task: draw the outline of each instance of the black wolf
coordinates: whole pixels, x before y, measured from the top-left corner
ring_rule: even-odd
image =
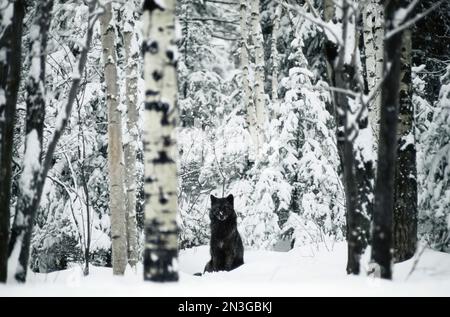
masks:
[[[244,249],[242,241],[237,228],[237,217],[234,208],[234,198],[232,194],[225,198],[218,198],[212,195],[211,196],[211,207],[209,216],[211,221],[211,230],[210,249],[211,259],[206,265],[204,271],[206,272],[223,271],[229,271],[238,267],[244,263],[243,258]]]

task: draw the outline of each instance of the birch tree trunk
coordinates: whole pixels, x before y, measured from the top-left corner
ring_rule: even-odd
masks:
[[[418,216],[417,203],[417,178],[416,155],[416,146],[414,128],[414,108],[412,102],[411,61],[411,30],[404,30],[403,37],[403,43],[401,55],[401,75],[399,103],[399,123],[397,133],[397,139],[398,143],[396,169],[395,176],[395,203],[393,219],[393,227],[394,261],[399,262],[410,259],[415,253],[417,241],[417,220]]]
[[[257,133],[258,138],[257,147],[257,158],[260,158],[262,147],[265,141],[264,131],[264,127],[266,120],[265,98],[264,87],[265,78],[264,73],[264,69],[265,65],[264,61],[263,38],[260,21],[260,0],[253,0],[251,8],[252,33],[255,55],[255,67],[254,100],[256,113]]]
[[[394,206],[394,178],[396,166],[397,142],[397,129],[399,98],[400,74],[400,60],[402,44],[402,32],[398,32],[385,40],[384,67],[385,78],[382,88],[382,104],[380,118],[380,129],[378,153],[378,162],[377,175],[375,189],[375,202],[373,220],[372,245],[372,252],[371,256],[373,261],[377,266],[376,271],[379,272],[381,278],[392,279],[391,261],[392,257],[391,251],[392,247],[392,222]],[[385,19],[386,33],[396,28],[395,16],[396,12],[399,7],[399,0],[391,0],[385,4]]]
[[[112,6],[110,2],[105,5],[105,11],[100,19],[101,23],[101,35],[103,51],[103,58],[106,87],[106,98],[108,109],[108,147],[109,179],[110,201],[109,205],[110,209],[112,244],[112,262],[114,275],[123,275],[125,271],[127,262],[127,240],[126,219],[125,215],[126,211],[125,205],[123,161],[122,134],[121,113],[118,109],[119,99],[117,77],[117,60],[115,42],[115,33],[113,21]]]
[[[384,29],[384,19],[383,6],[380,0],[371,0],[365,7],[363,12],[364,22],[364,36],[365,56],[368,90],[373,91],[377,86],[379,82],[383,79]],[[381,100],[381,93],[379,92],[374,100],[369,107],[369,117],[375,138],[374,150],[376,151],[378,143],[379,127]]]
[[[248,44],[248,29],[247,25],[248,17],[247,18],[248,7],[247,0],[241,0],[240,5],[240,27],[241,31],[240,48],[240,58],[242,73],[243,95],[243,100],[244,108],[246,111],[246,119],[252,141],[253,142],[255,159],[258,155],[259,143],[258,133],[258,129],[255,105],[253,100],[252,89],[250,88],[249,77],[249,67]]]
[[[26,84],[27,95],[26,100],[26,126],[25,149],[23,169],[19,182],[19,190],[14,221],[11,234],[8,265],[11,269],[15,269],[15,279],[19,282],[25,282],[27,273],[31,238],[36,210],[40,202],[41,164],[41,159],[43,144],[43,133],[45,114],[45,83],[47,47],[48,34],[53,6],[53,0],[45,0],[37,3],[36,14],[30,33],[29,65],[30,65],[29,77]]]
[[[10,217],[11,172],[12,152],[14,132],[15,117],[18,91],[20,80],[22,43],[23,21],[25,13],[24,4],[22,0],[18,0],[3,7],[0,16],[0,282],[6,282],[7,278],[8,241],[9,237]],[[12,10],[12,19],[8,25],[2,18],[7,15],[7,10]]]
[[[273,66],[272,71],[272,103],[278,103],[278,76],[279,60],[279,56],[277,47],[278,33],[279,32],[282,9],[281,4],[277,4],[275,11],[275,15],[273,18],[272,41],[272,48],[271,46]]]
[[[138,68],[139,54],[137,41],[135,33],[135,9],[134,5],[127,4],[126,11],[124,33],[124,39],[126,66],[126,93],[127,115],[127,141],[124,146],[125,164],[126,206],[127,239],[128,251],[128,263],[134,268],[138,261],[138,245],[136,213],[136,181],[137,177],[136,162],[138,135],[137,85],[138,81]]]
[[[145,108],[144,148],[145,168],[145,226],[144,279],[159,282],[178,281],[177,265],[178,247],[177,239],[178,227],[176,219],[177,215],[177,172],[176,159],[177,151],[175,135],[175,129],[178,116],[176,104],[177,88],[176,64],[177,58],[177,47],[175,41],[175,0],[158,1],[154,0],[145,0],[143,9],[144,41],[143,47],[144,57],[144,75],[146,91]]]

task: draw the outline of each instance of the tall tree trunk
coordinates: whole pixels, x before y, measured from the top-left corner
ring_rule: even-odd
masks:
[[[265,141],[264,130],[264,126],[266,122],[265,96],[264,89],[264,84],[265,80],[264,71],[265,64],[264,59],[263,38],[260,21],[260,0],[253,0],[251,8],[252,33],[255,55],[255,78],[254,101],[256,112],[256,120],[258,141],[257,144],[257,158],[260,158],[262,147]]]
[[[175,129],[178,116],[176,105],[177,88],[176,61],[177,55],[175,39],[175,0],[167,0],[163,2],[155,0],[145,0],[143,9],[144,41],[143,47],[144,57],[144,75],[146,91],[145,108],[144,148],[145,166],[145,228],[144,279],[161,282],[174,281],[178,280],[177,264],[178,252],[177,234],[178,228],[176,219],[177,215],[177,170],[176,159],[177,151],[175,135]]]
[[[383,78],[383,57],[384,51],[383,47],[384,43],[384,9],[381,0],[372,0],[365,6],[363,14],[365,57],[368,90],[372,92]],[[374,100],[369,107],[369,117],[375,138],[374,148],[376,152],[378,142],[381,99],[381,93],[379,92]]]
[[[112,4],[108,2],[105,6],[105,11],[100,19],[101,23],[101,32],[106,89],[106,98],[108,109],[108,154],[109,182],[110,200],[109,204],[111,221],[112,257],[113,275],[123,275],[125,271],[127,263],[127,247],[125,195],[124,190],[124,173],[123,158],[121,113],[118,108],[119,102],[117,75],[117,61],[115,39],[115,34],[112,10]]]
[[[10,222],[11,169],[14,129],[17,98],[20,80],[21,66],[22,43],[23,21],[25,13],[24,4],[22,0],[18,0],[2,9],[4,14],[8,10],[13,10],[13,16],[10,24],[6,26],[6,21],[0,20],[0,24],[5,27],[0,30],[0,55],[4,54],[0,59],[0,282],[6,282],[7,276],[8,243]]]
[[[138,243],[136,213],[136,186],[137,173],[136,168],[138,133],[139,133],[138,124],[137,96],[138,68],[139,54],[137,41],[135,33],[135,17],[136,11],[134,5],[127,3],[126,11],[124,33],[124,39],[126,66],[126,93],[127,115],[127,142],[124,146],[125,162],[126,205],[127,236],[128,254],[128,262],[131,267],[135,267],[138,261]]]
[[[43,133],[45,114],[45,75],[47,40],[53,6],[53,0],[37,2],[36,16],[30,31],[30,44],[29,61],[30,69],[26,87],[27,91],[26,106],[26,126],[25,151],[22,175],[19,181],[19,190],[14,221],[11,233],[8,267],[15,268],[15,279],[20,282],[25,282],[27,273],[31,238],[35,216],[40,200],[39,192],[41,179],[41,159],[43,143]]]
[[[326,52],[329,67],[328,71],[332,84],[340,90],[333,93],[334,112],[337,128],[337,147],[341,162],[346,203],[346,235],[348,246],[347,274],[360,274],[360,258],[368,243],[369,231],[369,216],[372,211],[373,165],[372,160],[364,156],[365,145],[360,137],[361,133],[367,134],[368,127],[367,112],[362,110],[358,100],[351,100],[354,104],[358,105],[358,109],[351,109],[350,101],[353,97],[344,92],[358,92],[362,89],[358,86],[358,70],[356,56],[351,48],[357,47],[357,43],[348,42],[349,38],[358,38],[354,36],[346,36],[355,31],[351,26],[351,19],[355,19],[350,10],[348,1],[344,0],[342,4],[342,38],[344,43],[337,47],[329,38],[326,44]],[[330,2],[326,8],[331,11],[333,6]],[[326,19],[331,19],[331,12],[327,12]],[[352,115],[352,111],[361,113],[357,116]]]
[[[414,127],[414,110],[412,102],[411,61],[411,30],[406,30],[403,34],[403,43],[401,55],[401,73],[399,111],[399,124],[397,132],[397,139],[398,145],[395,178],[395,203],[393,219],[393,228],[394,260],[397,262],[405,261],[412,257],[415,253],[417,241],[417,219],[418,215],[417,204],[417,182],[416,151]]]
[[[382,104],[380,118],[380,129],[378,153],[378,162],[377,175],[375,189],[375,201],[373,221],[372,244],[372,260],[379,267],[375,270],[379,273],[381,278],[392,279],[391,261],[392,257],[391,251],[392,247],[392,224],[394,205],[394,178],[396,165],[397,143],[397,129],[399,98],[400,74],[400,60],[402,44],[402,32],[398,32],[385,40],[384,67],[385,79],[382,86]],[[392,0],[385,3],[385,19],[386,33],[396,28],[395,16],[399,5],[399,0]]]
[[[249,68],[248,43],[248,28],[247,24],[248,18],[248,5],[247,0],[241,0],[240,5],[240,27],[241,31],[240,46],[240,60],[242,72],[243,96],[243,104],[246,111],[246,119],[249,131],[253,143],[255,159],[258,155],[259,143],[258,133],[258,129],[255,105],[252,95],[252,90],[249,81]]]
[[[272,45],[271,49],[272,53],[272,59],[273,63],[272,68],[272,103],[278,103],[278,76],[279,60],[279,56],[277,46],[278,32],[279,32],[281,16],[282,12],[282,8],[281,4],[277,4],[275,11],[275,15],[273,18],[272,41]]]

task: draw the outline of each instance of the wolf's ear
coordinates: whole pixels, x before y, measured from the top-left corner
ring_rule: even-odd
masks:
[[[211,203],[213,206],[216,202],[217,203],[218,198],[213,195],[210,195]]]
[[[234,196],[231,194],[227,196],[226,199],[228,203],[233,204],[234,200]]]

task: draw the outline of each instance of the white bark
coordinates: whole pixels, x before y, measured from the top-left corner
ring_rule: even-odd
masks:
[[[248,9],[247,0],[241,0],[240,9],[240,17],[241,39],[241,44],[240,42],[241,49],[240,54],[242,74],[243,94],[243,99],[244,109],[246,109],[246,113],[247,115],[246,120],[248,125],[249,131],[254,147],[254,155],[256,156],[258,148],[258,133],[256,113],[255,105],[253,99],[249,81],[249,68],[248,45],[248,34],[247,23],[248,19],[247,15]]]
[[[255,80],[254,87],[255,85],[254,96],[256,112],[257,130],[258,139],[257,146],[257,157],[260,158],[261,152],[261,148],[265,141],[264,132],[264,127],[266,120],[265,98],[264,89],[265,76],[264,75],[264,60],[263,41],[263,37],[260,22],[260,0],[253,0],[251,10],[252,32],[255,54]]]
[[[374,91],[383,77],[384,24],[384,9],[381,0],[371,0],[365,7],[363,12],[364,20],[364,41],[366,56],[366,67],[368,87],[369,91]],[[369,117],[375,138],[375,151],[378,143],[381,100],[381,92],[378,92],[376,97],[369,108]]]
[[[275,11],[275,15],[273,19],[272,40],[272,48],[271,46],[273,64],[272,75],[272,103],[278,103],[278,76],[279,60],[279,56],[277,48],[277,42],[282,10],[282,5],[278,4]]]
[[[138,72],[139,52],[137,48],[137,41],[135,33],[135,19],[134,21],[135,8],[128,2],[126,10],[124,33],[124,40],[126,64],[126,93],[127,115],[127,122],[126,126],[128,137],[128,141],[124,146],[125,161],[126,209],[127,237],[128,249],[128,262],[134,268],[138,260],[138,249],[136,211],[136,180],[137,176],[136,165],[138,134],[137,86],[138,80]]]
[[[144,28],[144,74],[146,94],[144,119],[145,123],[144,132],[145,182],[144,187],[146,199],[145,212],[145,225],[146,237],[144,257],[144,279],[163,282],[178,280],[177,265],[178,246],[177,235],[178,228],[176,220],[177,212],[177,172],[176,159],[177,151],[175,135],[176,122],[178,115],[176,106],[177,86],[177,76],[176,71],[177,49],[175,41],[175,0],[158,1],[154,0],[146,0],[144,6],[143,20]]]
[[[127,242],[126,227],[124,186],[122,157],[123,159],[121,117],[121,113],[118,109],[119,102],[117,76],[117,60],[115,46],[115,33],[113,23],[112,6],[110,2],[105,5],[105,11],[101,18],[101,33],[103,52],[103,58],[106,87],[106,100],[108,108],[108,152],[109,174],[110,206],[111,224],[112,250],[112,256],[113,274],[120,275],[124,274],[127,262]]]

